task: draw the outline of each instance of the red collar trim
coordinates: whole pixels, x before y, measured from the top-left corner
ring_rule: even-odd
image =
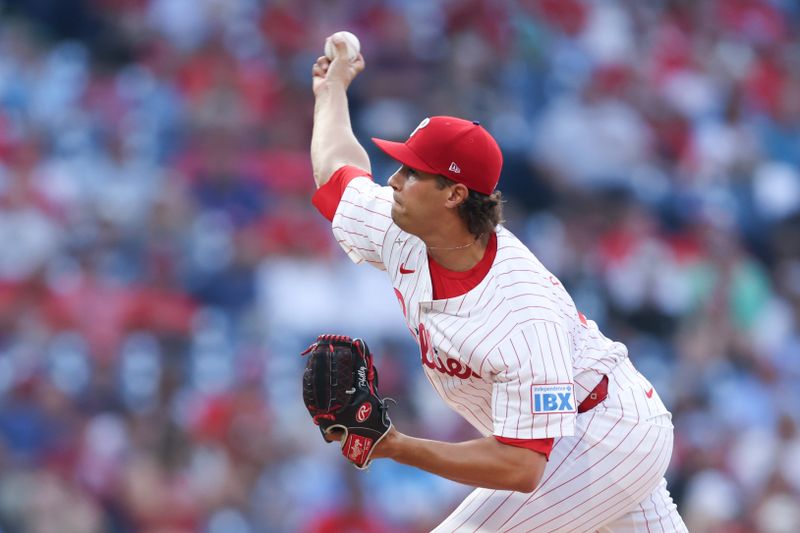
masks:
[[[466,271],[455,271],[445,268],[428,255],[429,265],[434,292],[434,297],[438,299],[451,298],[464,294],[479,284],[489,272],[497,253],[497,238],[496,233],[492,232],[483,257],[473,268]]]

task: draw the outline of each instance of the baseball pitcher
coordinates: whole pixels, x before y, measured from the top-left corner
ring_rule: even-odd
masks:
[[[306,403],[327,440],[342,440],[343,454],[360,468],[379,458],[388,458],[477,488],[435,532],[623,531],[686,531],[663,479],[674,446],[671,416],[651,384],[635,369],[623,344],[608,339],[578,310],[562,285],[514,235],[501,225],[501,195],[497,188],[503,157],[494,139],[479,122],[444,116],[426,117],[404,142],[372,140],[401,165],[384,187],[373,182],[368,156],[351,131],[347,87],[365,67],[363,56],[349,60],[344,40],[333,38],[334,60],[321,56],[311,68],[315,101],[311,154],[316,185],[313,203],[332,223],[333,235],[351,259],[386,271],[412,336],[418,341],[424,373],[441,398],[480,432],[484,437],[454,444],[406,436],[392,425],[384,402],[378,394],[377,372],[363,340],[324,334],[313,345],[303,384]]]

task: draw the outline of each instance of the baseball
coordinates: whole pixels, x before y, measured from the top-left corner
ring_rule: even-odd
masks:
[[[340,31],[335,33],[326,39],[324,49],[325,56],[330,60],[334,60],[334,47],[331,39],[335,36],[342,36],[345,40],[349,61],[353,61],[358,57],[360,50],[360,43],[358,38],[352,33],[348,31]]]

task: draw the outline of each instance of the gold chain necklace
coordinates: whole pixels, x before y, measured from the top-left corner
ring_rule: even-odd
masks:
[[[469,247],[475,244],[482,236],[482,234],[475,238],[475,240],[467,244],[453,247],[441,247],[427,246],[427,250],[439,250],[446,251],[464,249]]]

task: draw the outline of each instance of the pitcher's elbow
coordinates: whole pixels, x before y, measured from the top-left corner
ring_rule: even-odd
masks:
[[[536,489],[538,485],[538,480],[526,479],[522,483],[518,484],[518,489],[517,487],[516,492],[527,493],[532,493]]]
[[[524,493],[531,493],[538,487],[541,480],[541,473],[533,472],[525,472],[524,474],[518,475],[513,484],[512,491]]]

